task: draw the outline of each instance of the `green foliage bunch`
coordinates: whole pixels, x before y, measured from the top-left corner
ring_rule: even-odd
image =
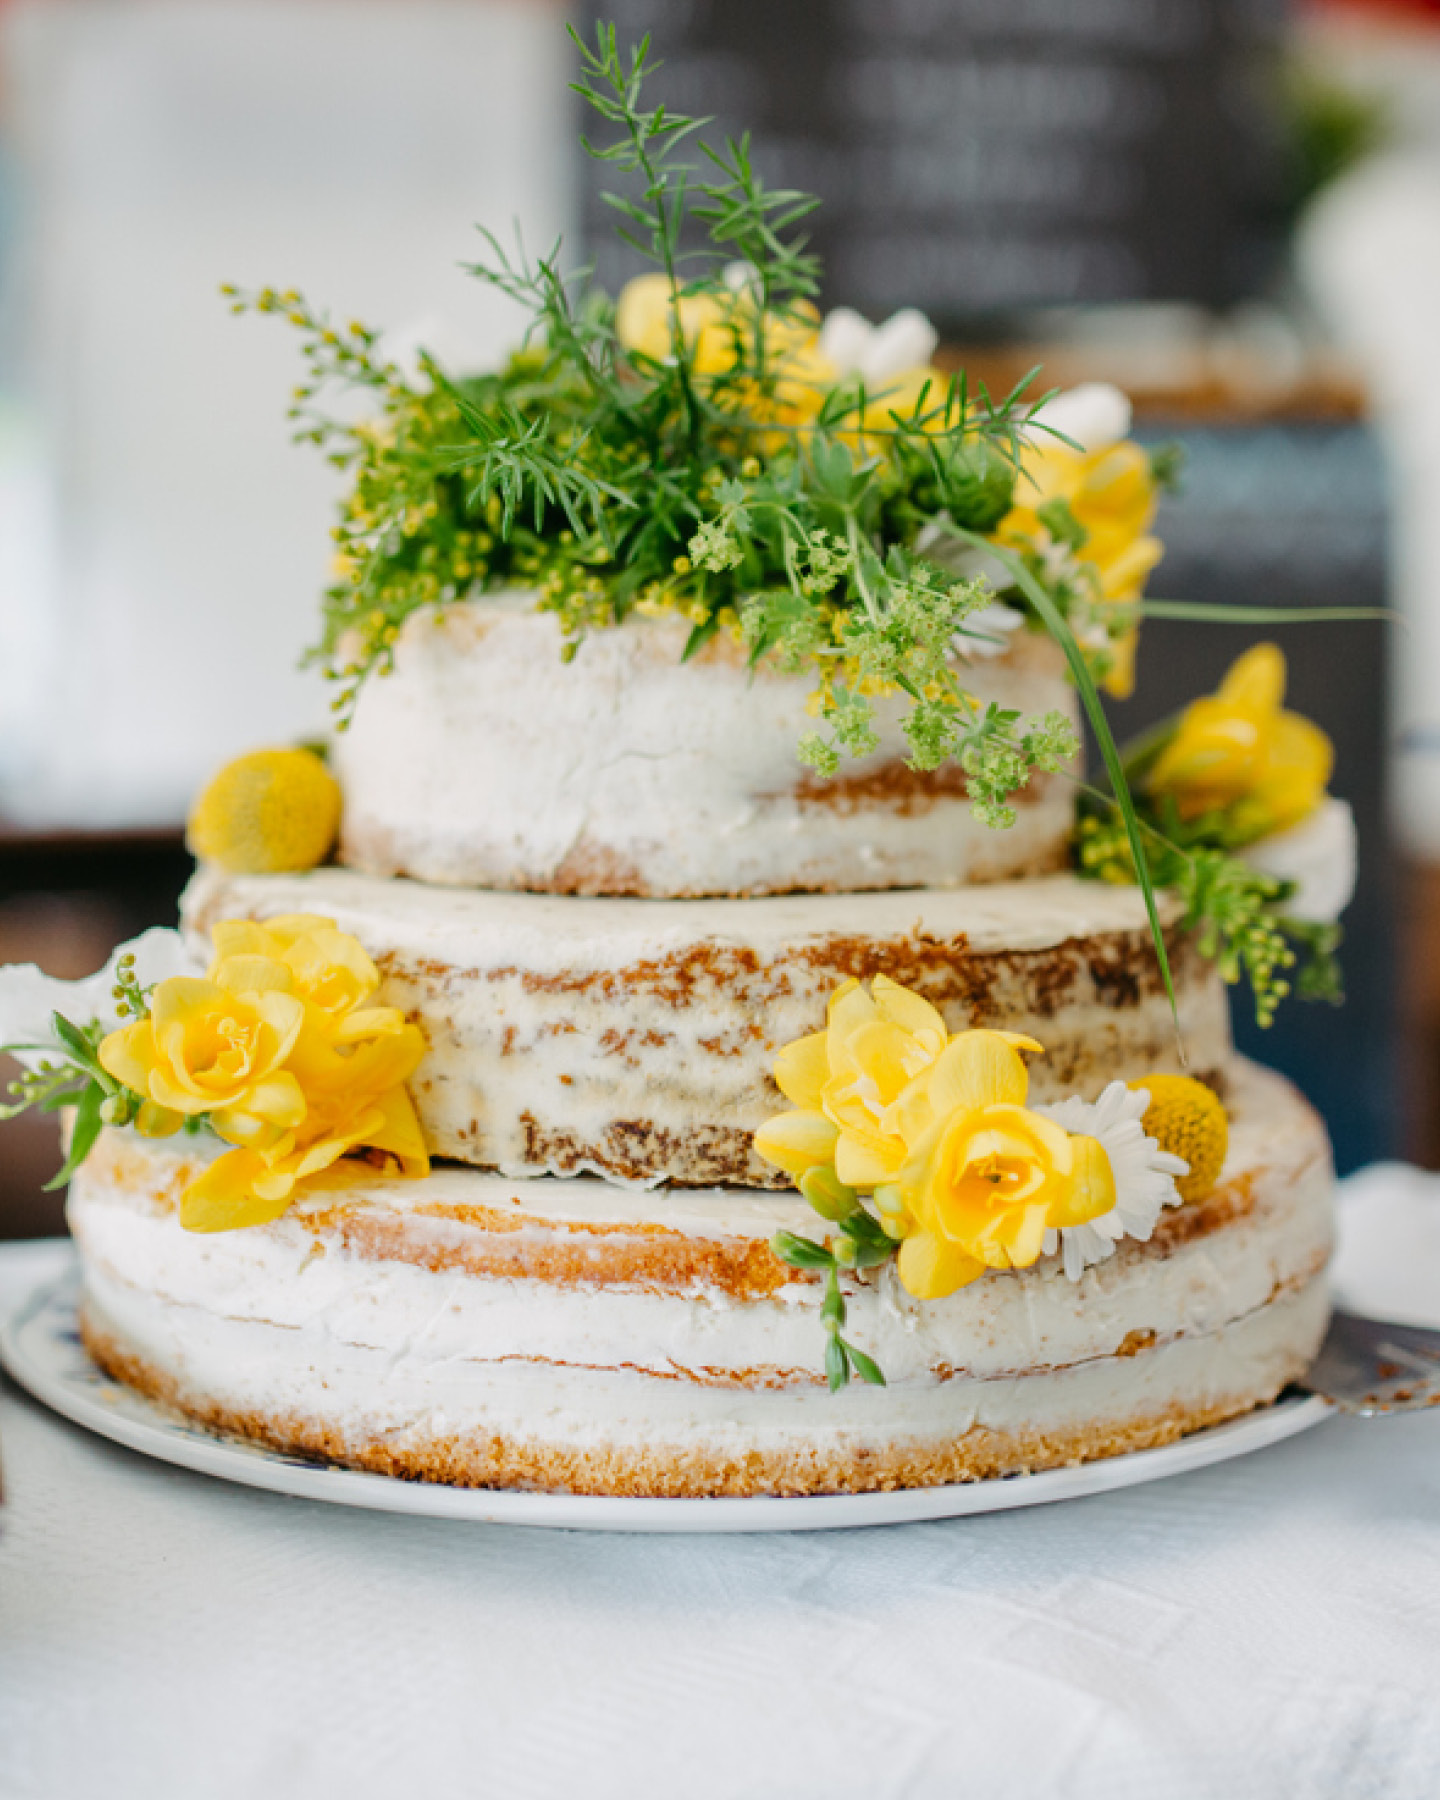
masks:
[[[1340,926],[1293,919],[1285,910],[1295,884],[1256,871],[1236,856],[1232,823],[1219,811],[1186,822],[1167,797],[1157,801],[1142,795],[1137,799],[1150,871],[1157,886],[1171,890],[1182,902],[1181,928],[1195,932],[1198,948],[1228,982],[1249,981],[1258,1024],[1269,1026],[1281,1001],[1294,990],[1305,998],[1339,1004],[1344,996],[1337,954],[1342,935]],[[1136,879],[1133,852],[1117,811],[1098,794],[1082,797],[1076,844],[1079,871],[1099,879],[1128,884]]]
[[[331,706],[343,730],[365,681],[390,669],[399,632],[412,613],[510,587],[530,588],[559,621],[567,660],[588,632],[638,616],[674,616],[688,625],[685,658],[724,631],[759,662],[813,677],[816,726],[799,743],[800,758],[824,775],[878,747],[877,699],[897,705],[914,769],[960,764],[976,816],[997,829],[1014,824],[1013,796],[1037,773],[1065,770],[1080,747],[1063,714],[1031,718],[977,699],[965,686],[966,653],[984,651],[997,597],[1060,645],[1100,747],[1110,791],[1079,847],[1081,871],[1139,883],[1166,991],[1175,999],[1155,895],[1156,882],[1180,885],[1196,928],[1227,971],[1248,970],[1263,1013],[1282,992],[1298,929],[1275,923],[1280,902],[1219,845],[1176,842],[1139,814],[1097,692],[1118,638],[1144,614],[1266,622],[1269,610],[1159,602],[1099,605],[1081,526],[1061,499],[1041,510],[1057,556],[997,543],[994,533],[1023,491],[1027,448],[1046,427],[1029,376],[999,400],[961,375],[871,391],[814,363],[819,269],[802,230],[814,198],[763,184],[744,136],[717,149],[699,135],[705,123],[647,101],[648,40],[627,55],[603,24],[590,44],[571,31],[581,64],[575,87],[602,130],[585,148],[616,176],[607,200],[623,239],[650,261],[661,303],[647,330],[623,329],[625,306],[561,264],[559,247],[537,258],[482,231],[486,255],[469,272],[522,308],[529,322],[520,348],[494,373],[453,372],[425,351],[405,370],[366,324],[338,325],[294,291],[224,289],[236,310],[281,315],[301,333],[306,372],[290,407],[297,440],[317,446],[346,477],[321,637],[310,653],[337,687]],[[1164,452],[1151,460],[1154,481],[1168,486],[1174,465]],[[1330,982],[1328,951],[1320,950],[1308,986]]]
[[[470,272],[523,307],[530,323],[523,345],[495,374],[459,375],[422,352],[417,373],[403,372],[366,325],[338,326],[294,292],[226,290],[235,308],[282,315],[303,334],[307,371],[291,406],[298,440],[317,445],[347,477],[322,637],[312,653],[338,685],[333,707],[343,726],[366,679],[389,668],[397,635],[411,612],[509,586],[533,587],[560,620],[569,654],[588,631],[640,615],[675,614],[689,624],[687,657],[722,630],[743,641],[751,659],[814,672],[819,726],[800,751],[821,772],[876,746],[875,699],[901,693],[913,766],[931,770],[953,756],[965,766],[978,815],[998,827],[1014,821],[1008,798],[1037,770],[1063,767],[1079,746],[1062,715],[1030,720],[970,697],[955,653],[994,594],[983,580],[961,578],[916,543],[957,528],[985,534],[1009,511],[1033,417],[1047,396],[1026,397],[1027,382],[998,402],[960,377],[927,387],[902,407],[857,379],[822,393],[797,360],[796,347],[814,333],[818,268],[800,229],[815,200],[762,183],[744,138],[717,149],[697,138],[702,122],[644,102],[648,45],[625,56],[608,26],[588,45],[579,40],[581,93],[606,134],[586,149],[616,172],[618,191],[607,195],[623,237],[652,261],[668,290],[668,342],[639,346],[621,337],[614,300],[561,268],[558,249],[536,259],[485,234],[487,254]],[[368,400],[356,418],[326,405],[337,384]],[[705,232],[703,250],[683,248],[693,221]],[[700,308],[707,328],[686,322]]]

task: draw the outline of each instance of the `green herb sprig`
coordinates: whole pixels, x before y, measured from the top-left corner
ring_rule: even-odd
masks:
[[[708,144],[702,120],[649,103],[650,42],[623,51],[613,26],[599,25],[591,42],[570,31],[580,62],[574,88],[598,124],[585,149],[617,176],[605,198],[623,238],[651,264],[663,298],[660,336],[621,332],[617,304],[582,271],[566,272],[558,245],[536,257],[481,230],[484,253],[468,270],[523,309],[529,320],[521,348],[493,373],[449,371],[427,352],[404,371],[369,325],[336,325],[295,291],[224,289],[236,310],[280,315],[301,333],[306,369],[290,410],[297,440],[318,447],[347,478],[321,635],[310,654],[337,688],[331,706],[343,730],[366,680],[389,671],[400,632],[413,613],[508,588],[529,588],[558,620],[567,659],[588,633],[643,614],[687,623],[686,658],[723,631],[742,643],[751,661],[812,675],[817,726],[800,741],[800,758],[823,776],[879,746],[878,697],[899,695],[910,767],[930,771],[953,759],[964,771],[975,816],[996,829],[1015,823],[1014,797],[1038,774],[1063,770],[1079,752],[1076,733],[1061,714],[1030,717],[979,701],[965,686],[965,647],[985,606],[998,597],[1061,645],[1100,744],[1125,849],[1091,835],[1081,866],[1128,867],[1142,890],[1166,990],[1175,1001],[1155,894],[1177,872],[1190,916],[1227,970],[1242,968],[1273,998],[1287,981],[1272,927],[1279,901],[1192,845],[1174,863],[1135,804],[1097,695],[1119,638],[1145,615],[1251,623],[1270,620],[1270,609],[1106,601],[1085,558],[1086,531],[1062,499],[1040,509],[1056,557],[997,546],[992,535],[1023,491],[1026,448],[1048,431],[1033,371],[1001,398],[961,375],[931,380],[909,396],[853,378],[824,393],[807,381],[794,347],[815,330],[819,267],[803,232],[814,198],[763,184],[745,137]],[[1333,987],[1330,951],[1312,937],[1307,990]],[[1179,458],[1167,449],[1151,455],[1155,482],[1173,484]],[[1285,619],[1371,616],[1360,609],[1308,609]],[[998,594],[975,570],[978,552],[1005,576]],[[336,388],[359,396],[359,410],[330,407]]]
[[[866,1268],[886,1261],[895,1254],[896,1246],[871,1220],[872,1229],[883,1239],[883,1245],[862,1240],[858,1235],[839,1239],[833,1247],[781,1230],[771,1240],[771,1250],[783,1262],[792,1267],[825,1272],[825,1289],[820,1312],[826,1333],[825,1366],[828,1385],[832,1394],[848,1384],[853,1374],[869,1385],[886,1386],[884,1375],[874,1360],[842,1336],[848,1310],[839,1279],[842,1268]]]
[[[1340,926],[1295,920],[1284,910],[1296,886],[1250,868],[1229,847],[1223,822],[1214,816],[1186,824],[1169,808],[1161,812],[1141,802],[1146,861],[1156,885],[1174,891],[1182,904],[1181,928],[1195,932],[1197,947],[1230,985],[1248,979],[1259,1026],[1269,1027],[1281,1002],[1294,990],[1304,998],[1338,1004],[1343,1000],[1343,985],[1337,953],[1343,935]],[[1133,849],[1122,821],[1101,796],[1083,800],[1075,846],[1078,872],[1103,880],[1126,883],[1134,881]]]
[[[831,1168],[813,1168],[798,1183],[799,1189],[817,1213],[838,1228],[827,1244],[786,1231],[777,1232],[770,1243],[774,1255],[789,1266],[826,1274],[821,1316],[826,1334],[825,1363],[827,1380],[832,1394],[848,1384],[853,1374],[869,1385],[885,1386],[885,1377],[874,1360],[843,1337],[848,1312],[840,1280],[842,1270],[863,1270],[882,1266],[896,1256],[898,1243],[863,1205],[857,1192],[839,1181]]]
[[[367,678],[389,668],[399,631],[412,612],[507,586],[533,586],[559,621],[571,655],[587,632],[640,613],[677,615],[690,624],[688,656],[723,629],[743,640],[750,655],[816,674],[820,725],[800,753],[825,774],[878,743],[873,699],[886,689],[904,694],[912,766],[931,770],[952,756],[966,769],[976,814],[996,827],[1013,823],[1012,795],[1037,771],[1062,767],[1079,745],[1060,714],[1032,720],[975,701],[952,652],[992,593],[983,582],[956,578],[915,547],[927,523],[942,517],[985,531],[1010,509],[1026,439],[1045,400],[1026,381],[998,401],[960,376],[927,388],[904,409],[853,381],[796,422],[786,348],[798,327],[812,331],[819,268],[799,229],[816,201],[763,183],[744,137],[714,148],[698,137],[704,121],[646,104],[649,42],[626,55],[608,25],[588,44],[572,32],[581,62],[575,89],[596,116],[604,137],[585,146],[625,184],[607,197],[623,236],[655,265],[669,296],[666,354],[622,342],[612,299],[562,270],[558,248],[536,259],[483,233],[487,255],[469,269],[529,312],[524,346],[494,375],[458,375],[424,354],[414,376],[400,371],[371,327],[337,325],[295,291],[226,289],[233,307],[285,317],[303,336],[307,372],[291,406],[297,440],[318,446],[351,479],[334,534],[338,556],[315,658],[338,687],[332,705],[343,727]],[[361,390],[374,410],[358,419],[329,412],[320,397],[336,386]],[[727,354],[705,354],[684,309],[703,303]],[[704,229],[703,250],[684,247],[690,222]]]

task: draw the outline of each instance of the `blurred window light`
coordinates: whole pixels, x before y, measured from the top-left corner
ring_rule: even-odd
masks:
[[[495,360],[516,334],[510,305],[459,271],[478,251],[475,222],[546,248],[568,220],[572,151],[562,10],[519,0],[14,0],[0,8],[0,110],[10,202],[0,196],[0,639],[0,813],[30,823],[125,826],[176,821],[205,773],[238,749],[314,733],[325,721],[322,683],[295,667],[317,627],[334,481],[312,450],[289,447],[284,413],[301,367],[295,341],[275,322],[232,319],[217,292],[220,281],[301,288],[316,304],[434,345],[443,357],[477,366]]]

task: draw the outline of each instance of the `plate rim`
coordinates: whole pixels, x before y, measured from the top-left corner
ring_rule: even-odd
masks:
[[[719,1533],[840,1529],[926,1521],[1014,1510],[1110,1492],[1206,1467],[1285,1440],[1326,1420],[1334,1411],[1320,1396],[1285,1395],[1241,1417],[1156,1447],[1077,1465],[981,1481],[876,1492],[796,1496],[641,1498],[460,1487],[335,1467],[207,1430],[105,1375],[88,1359],[88,1390],[56,1365],[59,1356],[37,1355],[32,1338],[51,1342],[49,1321],[60,1307],[73,1335],[80,1274],[78,1253],[69,1245],[65,1266],[40,1271],[0,1321],[0,1366],[33,1398],[71,1423],[144,1456],[215,1479],[286,1496],[400,1515],[557,1529],[617,1530],[645,1533]],[[107,1395],[122,1395],[128,1412],[108,1410]]]

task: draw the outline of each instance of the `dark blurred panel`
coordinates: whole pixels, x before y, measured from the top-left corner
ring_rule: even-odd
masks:
[[[1154,621],[1143,630],[1136,698],[1110,709],[1114,728],[1123,741],[1215,685],[1230,661],[1248,644],[1268,636],[1283,645],[1290,666],[1288,703],[1323,726],[1335,742],[1336,766],[1332,789],[1354,806],[1360,833],[1360,881],[1345,921],[1346,1005],[1340,1009],[1290,999],[1268,1031],[1256,1029],[1247,989],[1236,990],[1233,1012],[1240,1048],[1288,1073],[1327,1117],[1341,1170],[1399,1152],[1401,1095],[1397,1081],[1395,963],[1397,891],[1385,806],[1387,627],[1358,623],[1239,628]],[[1387,605],[1385,473],[1376,440],[1363,424],[1310,422],[1141,431],[1144,440],[1179,439],[1188,453],[1182,493],[1165,501],[1156,527],[1168,550],[1150,585],[1153,593],[1190,600],[1287,606]]]
[[[666,65],[650,96],[684,112],[715,116],[711,140],[750,128],[757,167],[769,185],[802,188],[824,196],[813,239],[829,265],[825,299],[877,314],[919,305],[945,327],[971,327],[1038,305],[1170,297],[1224,306],[1263,287],[1277,263],[1287,171],[1277,108],[1276,56],[1286,8],[1276,0],[731,0],[617,0],[604,10],[630,42],[649,32]],[[613,171],[587,162],[584,216],[588,254],[611,289],[643,265],[614,238],[614,216],[598,199]]]
[[[0,828],[0,963],[35,962],[49,974],[69,980],[88,975],[104,963],[116,944],[153,925],[173,925],[178,897],[192,866],[178,833],[149,833],[123,836],[76,834],[27,835]],[[41,1190],[61,1161],[55,1120],[27,1115],[5,1124],[0,1172],[0,1239],[48,1235],[63,1231],[63,1194],[45,1195]],[[0,1085],[10,1080],[14,1065],[0,1058]]]

